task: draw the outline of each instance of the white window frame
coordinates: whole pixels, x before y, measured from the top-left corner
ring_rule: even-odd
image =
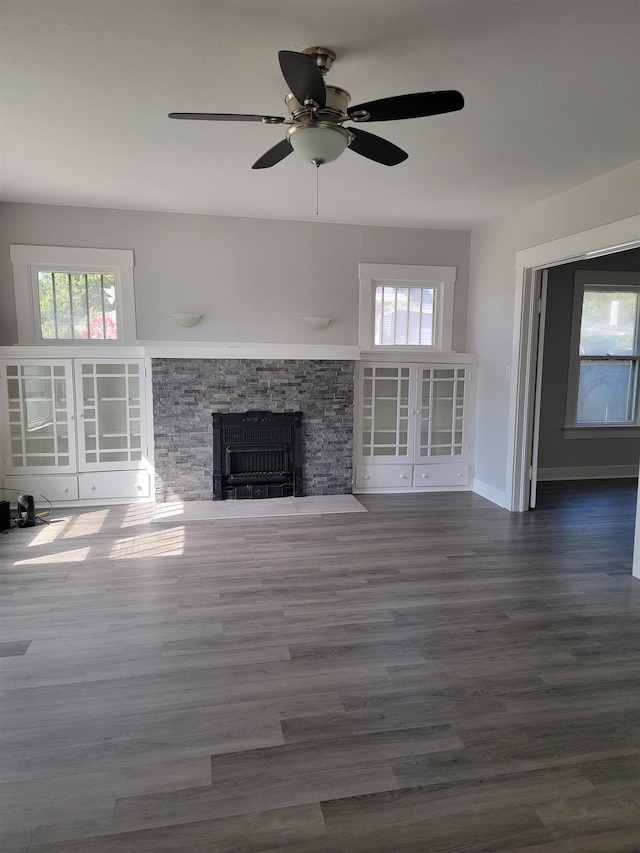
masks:
[[[360,294],[359,327],[360,350],[364,352],[407,354],[452,351],[454,289],[456,276],[456,267],[391,264],[381,264],[359,263]],[[374,335],[375,311],[375,290],[378,286],[431,288],[434,292],[434,304],[432,345],[376,345]]]
[[[136,341],[136,328],[133,272],[134,264],[133,250],[20,245],[10,245],[10,255],[13,266],[18,336],[18,343],[22,345],[67,346],[113,346],[134,345]],[[117,338],[112,340],[98,339],[46,339],[42,337],[40,319],[38,281],[38,272],[102,273],[114,275],[115,285],[117,328]]]
[[[611,271],[577,270],[574,277],[574,293],[567,391],[567,402],[564,432],[565,439],[579,439],[619,437],[623,434],[630,437],[640,436],[640,375],[637,376],[635,395],[635,420],[630,422],[577,423],[577,416],[580,357],[579,351],[581,332],[582,309],[585,289],[592,287],[604,290],[629,289],[638,289],[640,299],[640,274],[632,271]],[[640,319],[636,330],[640,340]]]

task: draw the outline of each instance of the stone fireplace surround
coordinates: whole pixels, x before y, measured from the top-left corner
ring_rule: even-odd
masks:
[[[353,438],[353,409],[355,362],[342,360],[208,359],[153,358],[152,363],[152,380],[156,483],[156,501],[212,500],[213,448],[212,412],[244,412],[250,410],[299,411],[303,413],[303,496],[352,494]]]

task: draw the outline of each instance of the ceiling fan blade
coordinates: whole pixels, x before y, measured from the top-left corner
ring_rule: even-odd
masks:
[[[350,149],[363,156],[374,161],[389,166],[397,165],[408,158],[408,154],[404,151],[392,143],[382,138],[368,132],[355,128],[349,128],[349,132],[356,136],[349,145]]]
[[[169,113],[168,117],[174,119],[217,121],[244,121],[261,122],[269,124],[279,124],[285,121],[283,117],[243,114],[231,114],[180,112]]]
[[[279,162],[291,153],[294,150],[286,137],[266,152],[253,164],[252,169],[261,169],[271,167]]]
[[[313,58],[307,54],[291,51],[280,51],[278,55],[281,70],[287,84],[298,102],[303,106],[308,99],[316,102],[321,110],[326,106],[326,90],[322,74]]]
[[[462,109],[464,105],[464,99],[461,93],[455,90],[444,90],[433,92],[415,93],[376,100],[350,107],[347,111],[348,115],[356,120],[365,121],[378,121],[399,120],[423,117],[451,112]],[[359,118],[360,113],[369,114],[369,118]]]

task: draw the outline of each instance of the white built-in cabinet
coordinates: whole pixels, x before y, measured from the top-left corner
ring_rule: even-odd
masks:
[[[354,489],[357,493],[438,489],[468,488],[471,476],[473,407],[474,401],[472,363],[418,363],[362,362],[359,366],[357,395],[355,472]]]
[[[147,446],[145,367],[144,359],[90,359],[86,358],[54,359],[19,358],[0,361],[2,392],[3,450],[5,499],[14,491],[33,494],[57,502],[148,499],[151,493]]]

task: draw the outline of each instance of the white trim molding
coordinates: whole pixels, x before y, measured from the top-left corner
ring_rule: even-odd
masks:
[[[550,267],[636,248],[640,245],[640,214],[611,223],[521,250],[516,253],[516,269],[543,267]]]
[[[72,272],[102,272],[114,274],[116,279],[116,301],[118,321],[118,339],[111,342],[99,341],[94,346],[113,346],[134,345],[136,341],[136,325],[133,270],[134,266],[134,252],[129,249],[84,248],[14,244],[10,246],[10,255],[13,266],[18,336],[18,342],[22,345],[44,345],[52,347],[69,346],[69,341],[43,340],[40,334],[37,289],[37,272],[42,270]],[[86,345],[82,341],[77,346]]]
[[[258,342],[238,343],[221,342],[217,343],[195,342],[191,344],[183,342],[170,343],[163,341],[141,341],[146,356],[151,358],[208,359],[266,359],[285,360],[289,359],[304,360],[341,360],[356,361],[360,359],[359,347],[340,345],[290,344],[262,343]]]
[[[538,481],[545,481],[572,480],[591,479],[603,479],[634,478],[638,477],[638,465],[619,465],[617,466],[595,466],[544,468],[538,469]]]
[[[359,332],[360,350],[377,353],[393,352],[396,358],[412,358],[415,353],[450,351],[452,346],[453,322],[453,301],[456,276],[456,267],[391,264],[380,264],[360,263],[358,266],[360,285]],[[382,284],[387,284],[394,287],[419,287],[434,289],[433,343],[429,345],[414,346],[406,345],[374,345],[374,328],[375,306],[374,293],[375,287]]]

